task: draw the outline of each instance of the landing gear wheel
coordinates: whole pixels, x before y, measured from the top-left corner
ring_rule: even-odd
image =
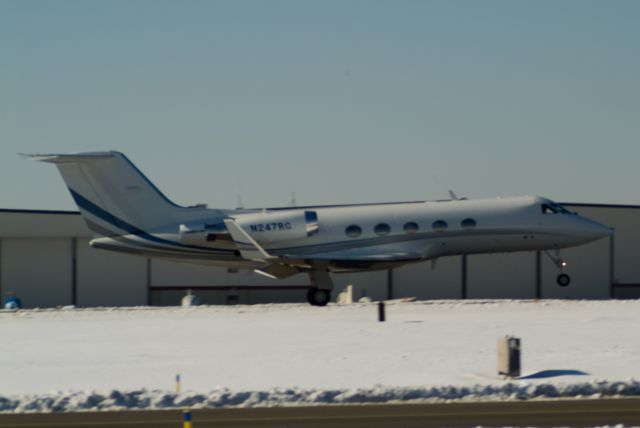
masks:
[[[329,302],[331,298],[331,294],[330,290],[327,290],[315,288],[310,288],[307,293],[307,299],[310,304],[314,306],[326,306],[328,302]]]
[[[571,279],[569,275],[565,274],[559,274],[557,278],[557,284],[560,286],[565,287],[569,285],[571,281]]]

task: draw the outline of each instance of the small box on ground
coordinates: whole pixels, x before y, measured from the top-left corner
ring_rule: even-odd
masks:
[[[520,339],[512,336],[507,336],[502,338],[498,339],[497,345],[498,361],[498,374],[502,375],[508,378],[516,378],[520,376],[521,370],[521,346]]]

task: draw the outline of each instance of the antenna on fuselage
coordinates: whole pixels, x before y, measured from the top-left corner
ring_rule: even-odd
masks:
[[[242,195],[240,194],[238,194],[237,197],[237,209],[241,209],[244,208],[242,199]]]
[[[461,198],[456,195],[453,190],[449,190],[448,192],[452,200],[464,200],[468,198],[463,197]]]

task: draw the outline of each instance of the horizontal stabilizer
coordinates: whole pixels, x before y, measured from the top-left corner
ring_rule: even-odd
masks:
[[[102,152],[89,152],[73,154],[28,154],[20,153],[20,155],[33,160],[52,163],[74,163],[84,161],[102,159],[115,157],[113,152]]]

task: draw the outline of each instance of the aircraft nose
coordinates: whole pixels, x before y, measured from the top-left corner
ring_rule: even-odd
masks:
[[[610,236],[614,233],[609,227],[605,225],[588,219],[582,218],[583,222],[581,234],[583,235],[586,240],[591,241],[597,240],[606,237]]]

